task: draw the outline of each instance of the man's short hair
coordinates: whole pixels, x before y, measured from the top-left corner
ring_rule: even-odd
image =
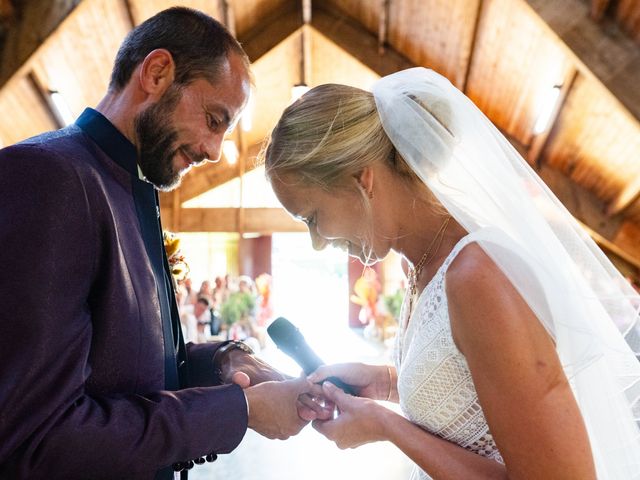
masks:
[[[210,83],[216,80],[221,66],[231,53],[238,54],[249,71],[249,61],[241,46],[226,28],[218,21],[199,11],[184,7],[173,7],[158,13],[131,30],[121,45],[117,54],[111,76],[109,90],[117,92],[123,89],[129,81],[135,69],[151,51],[162,48],[170,52],[175,63],[175,82],[179,85],[185,85],[198,78],[206,78]]]
[[[197,302],[200,303],[204,304],[207,308],[208,307],[210,306],[210,302],[208,298],[202,296],[197,298]]]

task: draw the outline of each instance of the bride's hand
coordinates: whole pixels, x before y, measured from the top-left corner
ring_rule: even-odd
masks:
[[[358,396],[378,400],[387,400],[394,397],[396,390],[397,392],[395,369],[384,365],[368,365],[360,363],[341,363],[343,364],[325,365],[320,367],[307,378],[314,383],[319,383],[328,378],[333,376],[354,387]]]
[[[395,414],[375,401],[346,394],[328,381],[323,384],[323,393],[326,399],[334,404],[338,411],[337,417],[329,420],[315,420],[312,425],[316,430],[335,443],[340,449],[354,448],[364,444],[376,441],[386,440],[384,425],[386,420]]]

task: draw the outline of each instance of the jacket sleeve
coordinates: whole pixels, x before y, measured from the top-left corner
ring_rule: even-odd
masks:
[[[36,144],[8,147],[0,152],[0,284],[0,427],[0,478],[93,478],[153,478],[153,472],[162,467],[210,453],[227,453],[239,444],[247,428],[247,408],[244,393],[237,385],[195,387],[174,392],[164,391],[147,392],[143,395],[125,394],[90,396],[85,391],[91,343],[90,289],[96,266],[95,227],[85,186],[73,164],[61,159]]]

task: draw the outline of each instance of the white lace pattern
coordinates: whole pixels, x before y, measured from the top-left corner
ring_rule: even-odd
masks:
[[[466,360],[455,344],[452,337],[445,287],[445,273],[458,252],[468,243],[470,237],[464,237],[454,248],[432,279],[419,296],[409,322],[406,321],[408,298],[404,300],[400,314],[401,324],[396,340],[395,362],[398,373],[398,389],[401,409],[408,419],[431,433],[481,455],[504,463],[496,446],[481,408]],[[411,478],[423,480],[431,478],[417,466]]]

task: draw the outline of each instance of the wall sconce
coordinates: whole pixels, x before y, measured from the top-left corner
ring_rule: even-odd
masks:
[[[230,140],[224,140],[222,146],[222,151],[225,158],[230,165],[236,165],[239,155],[237,147],[234,141]]]
[[[254,94],[251,90],[247,104],[244,110],[240,119],[240,124],[243,132],[249,132],[252,127],[252,120],[254,108]]]
[[[310,87],[304,83],[300,83],[293,86],[291,92],[291,103],[295,102],[298,99],[303,95],[310,90]]]
[[[55,90],[51,90],[49,93],[54,112],[59,121],[62,125],[67,126],[74,123],[74,117],[70,109],[68,104],[63,96],[59,92]]]
[[[545,131],[549,126],[549,124],[554,113],[560,96],[561,85],[556,85],[551,89],[547,90],[544,95],[540,97],[538,108],[538,116],[533,128],[533,133],[537,135]]]

